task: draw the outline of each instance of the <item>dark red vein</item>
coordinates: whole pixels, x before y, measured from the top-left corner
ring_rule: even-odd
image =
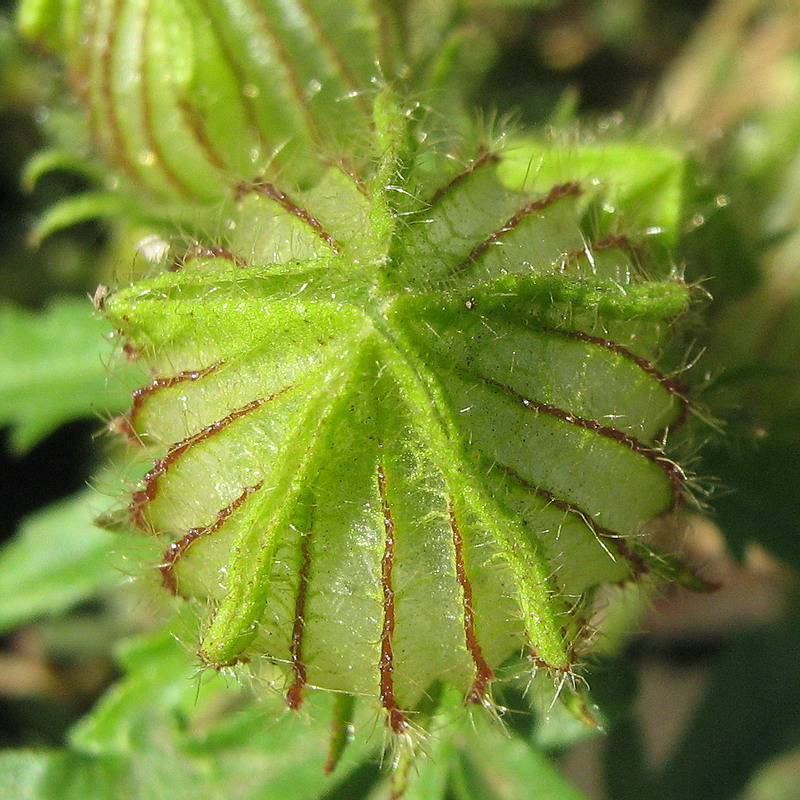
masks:
[[[621,344],[577,330],[572,330],[544,327],[543,330],[550,334],[587,343],[601,347],[621,356],[637,365],[640,369],[658,381],[669,394],[676,396],[686,404],[685,396],[689,390],[686,385],[668,377],[651,362],[643,357],[636,354]]]
[[[302,644],[305,627],[305,612],[311,560],[310,548],[312,522],[302,536],[301,543],[301,565],[299,573],[299,581],[295,604],[295,615],[290,646],[290,654],[294,676],[294,680],[286,695],[287,705],[292,709],[298,709],[302,703],[302,691],[307,682],[307,670],[303,658]]]
[[[578,196],[581,192],[581,188],[577,181],[554,186],[547,195],[537,200],[529,202],[513,215],[499,228],[493,232],[480,243],[476,245],[464,261],[455,268],[451,274],[456,274],[467,268],[492,246],[498,243],[508,234],[514,230],[528,217],[543,211],[561,199],[568,196]]]
[[[469,177],[486,165],[490,165],[498,163],[500,159],[498,155],[490,151],[485,151],[465,169],[456,175],[447,183],[438,189],[434,194],[430,201],[430,205],[432,206],[439,202],[443,197]]]
[[[175,462],[190,449],[218,434],[232,423],[263,405],[273,400],[291,389],[290,385],[275,393],[252,401],[177,443],[172,446],[164,457],[156,460],[152,469],[143,477],[143,487],[134,492],[128,508],[132,523],[148,531],[149,527],[144,517],[144,508],[157,497],[159,480]]]
[[[143,21],[140,41],[139,80],[139,98],[142,112],[143,132],[148,148],[152,154],[156,164],[167,181],[175,190],[186,197],[193,197],[194,193],[181,177],[176,173],[166,160],[164,153],[153,129],[154,117],[150,93],[149,47],[150,40],[149,31],[152,17],[151,12],[152,0],[148,0],[143,10]]]
[[[630,566],[634,577],[647,574],[651,571],[644,557],[630,546],[625,538],[603,528],[597,527],[598,536],[602,537],[604,541],[610,544],[622,558],[626,560]]]
[[[186,127],[191,133],[209,163],[221,171],[225,171],[227,167],[223,157],[209,137],[206,130],[205,121],[196,108],[183,98],[176,97],[176,105],[180,112],[183,121]]]
[[[185,382],[193,382],[199,380],[216,371],[225,361],[218,361],[205,368],[198,370],[188,370],[169,377],[155,378],[148,384],[135,390],[133,394],[133,402],[127,417],[131,426],[135,426],[136,418],[146,400],[158,391],[171,388]]]
[[[198,539],[211,535],[219,531],[231,515],[244,503],[248,496],[260,489],[264,483],[260,482],[253,486],[245,488],[239,496],[227,506],[219,511],[214,521],[207,526],[191,529],[178,541],[169,545],[164,553],[160,567],[162,578],[162,586],[175,596],[179,594],[175,572],[175,568],[179,560]]]
[[[205,257],[210,258],[221,258],[232,262],[235,266],[242,267],[246,267],[250,265],[245,259],[226,248],[218,245],[210,246],[194,243],[188,248],[184,254],[175,257],[169,271],[178,271],[192,260]]]
[[[634,576],[646,574],[650,571],[645,559],[629,546],[622,535],[611,530],[598,525],[591,515],[576,505],[562,499],[547,490],[532,484],[511,468],[500,464],[494,464],[498,469],[532,493],[542,498],[555,507],[571,515],[578,517],[591,531],[598,540],[610,543],[627,562]]]
[[[106,118],[109,128],[112,156],[114,161],[131,177],[138,178],[139,176],[134,164],[130,160],[122,130],[115,112],[116,103],[113,86],[113,74],[118,33],[120,29],[120,20],[125,0],[114,0],[111,14],[106,31],[98,37],[102,47],[99,58],[100,80],[101,95],[105,101]]]
[[[131,362],[135,362],[141,354],[141,348],[137,348],[130,340],[126,338],[123,344],[122,349],[127,361]],[[125,337],[126,335],[124,331],[118,330],[119,336]]]
[[[319,131],[308,99],[282,38],[273,27],[261,3],[251,0],[247,1],[258,25],[265,37],[270,43],[285,74],[292,92],[300,108],[302,117],[312,140],[316,142],[320,141]]]
[[[692,408],[688,399],[689,387],[681,382],[668,377],[650,361],[634,353],[623,345],[581,331],[542,327],[548,333],[601,347],[615,353],[637,365],[641,370],[658,381],[666,392],[676,398],[681,406],[678,414],[669,427],[674,430],[685,422],[691,412]]]
[[[389,727],[396,733],[404,732],[408,724],[395,698],[393,675],[394,668],[393,659],[393,637],[395,626],[395,597],[392,581],[395,539],[395,524],[387,497],[386,478],[382,465],[378,465],[377,476],[386,536],[384,553],[381,564],[381,580],[383,591],[383,622],[381,636],[381,653],[379,665],[380,679],[380,696],[382,704],[387,712]]]
[[[343,81],[354,95],[365,113],[370,115],[372,111],[371,104],[360,91],[362,87],[358,79],[351,70],[341,50],[324,29],[309,3],[305,0],[296,0],[306,17],[317,39],[322,47],[327,53],[335,69]]]
[[[561,265],[561,271],[563,271],[569,266],[571,266],[584,257],[588,258],[591,253],[613,250],[619,250],[626,251],[631,255],[635,255],[635,249],[632,241],[625,234],[609,234],[600,240],[584,247],[566,254]]]
[[[598,421],[579,416],[550,404],[537,401],[526,397],[506,384],[468,370],[470,376],[502,391],[520,402],[525,408],[560,420],[574,426],[597,434],[602,437],[618,443],[649,460],[660,468],[668,479],[672,488],[673,496],[673,508],[681,495],[685,478],[679,466],[667,458],[658,450],[645,444],[636,438],[612,426],[607,426]]]
[[[472,686],[467,695],[467,700],[479,704],[483,702],[489,682],[494,676],[493,672],[485,660],[481,647],[478,641],[475,629],[475,621],[472,586],[467,573],[464,557],[464,548],[463,539],[452,500],[448,502],[449,519],[454,545],[457,579],[462,591],[463,599],[463,619],[466,644],[474,663],[475,669],[475,676]]]
[[[226,24],[212,24],[209,31],[214,33],[224,58],[234,75],[234,85],[243,87],[247,84],[247,80],[242,69],[224,36],[224,31],[230,27],[226,20]],[[264,132],[259,123],[257,112],[257,105],[254,99],[247,94],[242,93],[243,97],[242,104],[253,134],[263,148],[267,150],[267,143],[264,136]],[[200,0],[204,13],[211,19],[213,10],[207,0]]]
[[[358,192],[364,196],[370,199],[370,194],[364,179],[344,158],[341,157],[332,162],[341,170],[341,172],[351,179]]]
[[[317,236],[321,239],[337,253],[341,250],[332,235],[326,231],[318,219],[311,214],[308,210],[295,203],[289,196],[269,182],[257,180],[256,181],[243,183],[238,186],[236,192],[236,199],[240,199],[247,192],[256,192],[274,201],[286,211],[300,220],[311,228]]]

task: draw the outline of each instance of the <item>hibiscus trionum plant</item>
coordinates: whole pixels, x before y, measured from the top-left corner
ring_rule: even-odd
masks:
[[[98,289],[95,306],[119,333],[119,358],[143,365],[149,376],[111,428],[127,439],[133,457],[147,464],[126,501],[104,519],[156,539],[162,557],[151,564],[165,590],[188,601],[198,614],[195,664],[254,675],[267,664],[289,708],[298,709],[318,690],[335,692],[340,726],[350,719],[353,696],[379,714],[392,740],[414,742],[442,694],[455,692],[461,705],[495,706],[494,686],[510,677],[546,675],[582,717],[580,659],[591,643],[597,587],[682,574],[666,553],[653,553],[645,534],[649,521],[674,515],[686,497],[685,475],[668,450],[670,435],[691,412],[686,389],[663,360],[693,293],[667,259],[650,257],[625,170],[615,179],[613,157],[596,171],[581,144],[515,145],[501,129],[470,124],[457,101],[459,59],[444,18],[421,22],[422,5],[235,0],[101,0],[67,3],[27,1],[20,14],[26,34],[60,54],[86,117],[86,151],[105,174],[102,189],[69,200],[44,219],[41,233],[88,216],[108,215],[145,236],[132,283]],[[672,166],[664,152],[652,147],[652,160]]]
[[[396,733],[431,683],[444,679],[474,701],[485,701],[494,669],[521,648],[530,653],[532,666],[569,673],[586,632],[584,616],[592,587],[647,572],[648,557],[635,538],[644,521],[673,509],[681,497],[682,471],[659,449],[660,436],[685,413],[680,390],[652,364],[667,321],[684,309],[688,290],[678,280],[646,281],[635,274],[623,236],[584,244],[574,213],[581,184],[560,183],[539,196],[502,189],[488,153],[439,184],[426,185],[398,157],[388,135],[386,149],[362,179],[334,169],[309,192],[288,194],[263,178],[237,188],[226,235],[190,250],[177,269],[115,293],[101,304],[137,358],[146,359],[156,377],[135,395],[133,410],[116,425],[159,456],[134,493],[128,510],[135,525],[164,537],[163,584],[172,592],[206,601],[210,613],[197,654],[216,668],[264,654],[287,665],[288,702],[299,706],[305,684],[379,699]],[[384,123],[405,137],[406,120],[392,107]]]

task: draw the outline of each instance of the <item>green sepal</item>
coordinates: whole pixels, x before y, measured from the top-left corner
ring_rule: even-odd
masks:
[[[524,654],[533,668],[570,675],[589,633],[585,618],[595,585],[638,578],[655,564],[641,538],[647,520],[672,511],[682,498],[683,473],[662,450],[666,432],[688,412],[682,387],[655,366],[671,323],[688,305],[691,290],[676,276],[645,277],[625,236],[588,241],[581,227],[583,186],[572,180],[531,193],[507,189],[495,174],[503,156],[481,149],[455,174],[438,152],[425,149],[409,115],[386,90],[375,103],[374,159],[358,176],[333,167],[309,190],[260,180],[239,187],[224,212],[232,222],[219,240],[191,246],[172,271],[109,296],[105,311],[157,377],[137,394],[125,427],[157,458],[128,505],[131,520],[164,540],[163,585],[205,609],[199,657],[213,668],[266,657],[284,668],[289,705],[300,706],[307,685],[362,696],[383,707],[390,729],[404,733],[432,687],[448,683],[470,702],[489,703],[491,682],[507,658]]]

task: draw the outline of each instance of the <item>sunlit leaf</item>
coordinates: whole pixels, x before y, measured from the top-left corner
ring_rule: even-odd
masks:
[[[121,410],[126,402],[126,388],[132,384],[123,369],[114,377],[109,376],[108,366],[117,345],[108,339],[109,326],[91,314],[90,301],[64,298],[38,314],[7,305],[0,312],[0,424],[12,426],[10,440],[13,448],[20,453],[28,450],[59,426],[75,419],[109,415]]]
[[[152,558],[152,544],[146,538],[112,534],[95,527],[93,519],[109,506],[109,498],[87,491],[37,511],[23,522],[15,538],[0,549],[0,596],[4,597],[0,609],[0,630],[8,630],[22,623],[41,616],[60,613],[80,602],[129,579],[130,574],[140,574],[143,559]]]

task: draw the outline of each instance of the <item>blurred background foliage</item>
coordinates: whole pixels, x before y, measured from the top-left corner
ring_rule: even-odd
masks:
[[[506,729],[457,714],[442,700],[433,756],[407,777],[409,798],[795,800],[800,797],[800,617],[796,579],[800,564],[800,4],[794,0],[492,0],[472,0],[461,12],[460,33],[465,42],[457,79],[471,106],[535,137],[527,146],[621,142],[620,170],[627,148],[664,146],[683,155],[681,162],[641,183],[643,203],[677,180],[673,241],[664,249],[709,296],[686,329],[692,355],[686,370],[709,417],[694,429],[690,465],[702,503],[684,532],[664,531],[665,541],[721,589],[708,595],[672,590],[654,598],[632,589],[609,589],[601,638],[586,677],[605,732],[583,727],[559,707],[537,707],[537,691],[511,683],[503,695]],[[0,561],[0,782],[0,796],[12,798],[348,798],[389,796],[379,763],[380,735],[353,741],[333,778],[325,778],[327,698],[301,718],[285,716],[267,670],[246,687],[223,677],[196,676],[186,655],[162,626],[174,611],[142,564],[157,563],[158,555],[91,525],[122,479],[100,469],[116,445],[101,433],[106,420],[126,407],[135,376],[106,377],[113,346],[85,299],[100,282],[131,275],[135,233],[90,220],[58,231],[30,247],[44,210],[90,186],[92,177],[64,167],[37,177],[24,167],[43,145],[74,140],[79,128],[56,65],[18,40],[11,6],[3,0],[0,19],[0,298],[0,413],[4,499]],[[428,0],[431,10],[450,3]]]

